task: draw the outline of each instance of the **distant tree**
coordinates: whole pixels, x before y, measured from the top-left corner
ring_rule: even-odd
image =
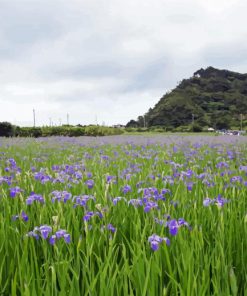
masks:
[[[12,124],[8,122],[0,122],[0,136],[5,137],[10,137],[14,136],[14,128]]]
[[[137,120],[139,128],[140,127],[144,127],[144,117],[142,116],[138,116]]]
[[[194,123],[192,127],[192,131],[195,132],[202,132],[203,129],[202,126],[201,127],[198,123]]]
[[[136,128],[140,126],[139,125],[138,122],[132,119],[132,120],[129,121],[126,125],[126,127],[132,127]]]

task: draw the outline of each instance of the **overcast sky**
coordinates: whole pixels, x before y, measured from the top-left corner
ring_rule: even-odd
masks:
[[[175,87],[180,80],[191,77],[195,71],[202,67],[212,66],[244,73],[247,73],[247,0],[238,0],[107,0],[0,0],[0,121],[8,121],[21,125],[32,125],[33,109],[36,109],[37,125],[48,125],[51,117],[53,124],[66,123],[66,116],[68,112],[70,124],[104,123],[108,125],[120,123],[125,124],[131,119],[143,114],[156,104],[165,92]]]

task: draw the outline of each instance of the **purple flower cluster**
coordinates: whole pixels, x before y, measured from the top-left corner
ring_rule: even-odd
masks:
[[[27,199],[26,198],[26,203],[27,205],[31,205],[34,201],[36,201],[43,204],[45,202],[43,196],[39,194],[35,194],[33,191]]]
[[[95,197],[91,195],[83,195],[81,196],[75,196],[73,197],[74,207],[80,206],[85,207],[87,206],[87,202],[90,200],[91,200],[95,201]]]
[[[211,205],[215,205],[214,204],[220,207],[221,207],[225,206],[223,205],[229,202],[230,200],[224,198],[220,195],[218,195],[217,198],[212,199],[208,198],[206,198],[203,200],[203,204],[206,208],[207,207]]]
[[[66,230],[59,230],[54,233],[56,234],[52,234],[52,227],[51,227],[47,225],[42,225],[39,227],[35,227],[33,231],[30,231],[27,235],[27,236],[34,237],[38,240],[40,237],[45,240],[49,239],[49,243],[52,245],[54,245],[56,241],[62,238],[63,238],[66,243],[70,243],[71,241],[70,233],[69,235]]]
[[[52,181],[52,177],[51,176],[46,174],[44,171],[39,171],[41,172],[35,172],[34,175],[35,180],[39,181],[43,184],[47,183],[45,182],[50,182]]]
[[[10,186],[12,182],[13,178],[10,176],[1,176],[0,179],[0,185],[4,183],[5,183]]]
[[[129,199],[128,205],[131,205],[135,207],[138,207],[143,205],[143,200],[141,199],[131,199],[130,201]]]
[[[61,201],[65,203],[70,199],[71,199],[72,195],[72,194],[66,191],[60,191],[56,190],[52,192],[51,191],[52,199],[53,204],[55,201],[59,201],[59,202]]]
[[[161,200],[165,201],[166,200],[165,195],[168,194],[170,195],[171,193],[169,189],[163,188],[159,193],[159,190],[155,187],[151,187],[147,188],[140,188],[138,192],[144,191],[143,192],[143,201],[146,202],[151,199],[154,199],[156,201]]]
[[[49,243],[52,245],[54,245],[56,242],[58,240],[62,238],[63,238],[66,243],[70,243],[71,241],[70,233],[69,235],[66,230],[59,230],[54,233],[56,234],[51,235],[50,240],[49,238]]]
[[[144,206],[144,212],[147,213],[151,211],[153,209],[158,209],[158,204],[155,202],[151,201],[147,201]]]

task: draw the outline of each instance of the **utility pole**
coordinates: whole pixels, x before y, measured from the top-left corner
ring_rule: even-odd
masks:
[[[241,112],[240,116],[240,120],[241,132],[242,130],[242,124],[243,118],[243,114]]]
[[[192,114],[192,126],[194,126],[194,114]]]
[[[33,125],[35,128],[36,122],[35,109],[33,109]]]
[[[67,113],[67,125],[69,125],[69,113]]]
[[[146,115],[143,116],[144,122],[144,129],[146,127],[145,116]]]

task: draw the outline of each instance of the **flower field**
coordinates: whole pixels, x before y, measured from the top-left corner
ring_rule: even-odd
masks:
[[[247,137],[217,136],[150,137],[136,136],[114,136],[101,138],[80,138],[0,139],[0,295],[189,295],[247,295]]]

